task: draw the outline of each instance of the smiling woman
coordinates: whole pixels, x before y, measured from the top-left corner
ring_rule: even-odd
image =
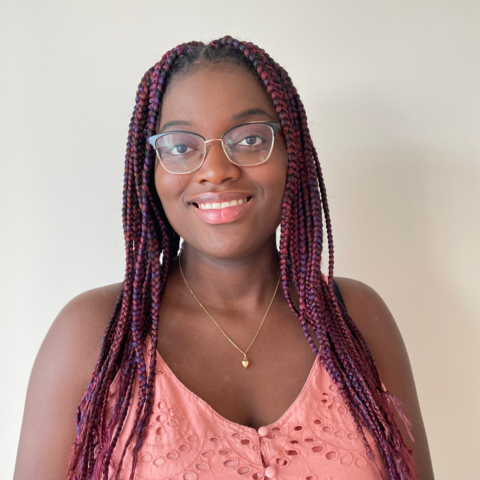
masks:
[[[30,381],[15,479],[199,479],[206,478],[349,479],[433,479],[425,433],[406,351],[392,316],[378,295],[362,283],[333,277],[333,241],[323,174],[309,134],[304,107],[286,72],[257,46],[227,37],[206,45],[194,41],[171,50],[141,80],[129,132],[125,168],[123,216],[127,262],[124,282],[84,293],[69,303],[55,320],[39,352]],[[323,229],[327,231],[328,269],[322,274]],[[403,423],[400,402],[407,406],[412,425]],[[282,228],[277,248],[276,227]]]

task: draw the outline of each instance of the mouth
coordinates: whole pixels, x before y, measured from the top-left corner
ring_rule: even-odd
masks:
[[[192,202],[192,205],[201,210],[219,210],[233,207],[237,206],[242,205],[249,202],[252,197],[250,196],[245,198],[235,199],[230,201],[218,202],[213,202],[209,203],[209,202],[200,203]]]
[[[200,219],[209,224],[224,224],[234,222],[240,219],[252,206],[254,196],[246,196],[239,198],[239,194],[235,194],[237,198],[233,198],[228,200],[215,198],[196,199],[196,202],[190,202],[190,205],[194,207],[193,211]],[[221,201],[211,201],[213,200],[223,200]]]

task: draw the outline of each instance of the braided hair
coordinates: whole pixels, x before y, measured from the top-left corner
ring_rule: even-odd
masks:
[[[395,399],[382,385],[374,360],[366,341],[345,309],[337,300],[333,288],[334,253],[331,220],[322,170],[309,131],[304,106],[287,72],[262,49],[251,43],[239,41],[227,36],[206,45],[200,42],[184,43],[167,52],[160,61],[146,72],[138,87],[134,111],[130,123],[126,150],[122,214],[126,252],[126,270],[123,284],[104,335],[100,354],[87,389],[77,409],[77,434],[70,458],[67,478],[74,480],[107,479],[112,456],[132,401],[134,379],[138,379],[139,387],[134,424],[122,451],[115,479],[119,475],[127,449],[131,444],[132,460],[130,480],[133,480],[139,452],[152,410],[156,365],[156,355],[152,356],[147,368],[143,347],[147,334],[151,334],[153,346],[157,344],[159,311],[168,273],[179,249],[180,238],[168,222],[154,186],[155,152],[146,139],[156,133],[162,102],[167,86],[176,76],[184,74],[200,65],[228,62],[242,66],[259,81],[276,108],[288,155],[287,179],[283,198],[279,249],[282,290],[289,306],[299,319],[308,342],[339,389],[354,418],[368,454],[373,459],[373,452],[363,432],[362,425],[369,430],[385,463],[390,479],[415,479],[415,468],[409,451],[395,422],[390,405]],[[106,416],[110,385],[118,374],[119,385],[111,419]],[[328,272],[324,277],[320,269],[325,231],[328,248]],[[294,305],[288,286],[291,277],[298,293],[299,309]],[[316,347],[309,330],[316,335],[321,349]]]

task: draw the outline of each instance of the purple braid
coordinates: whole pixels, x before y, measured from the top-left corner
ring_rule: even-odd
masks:
[[[88,387],[77,410],[77,437],[70,456],[68,478],[72,480],[107,480],[113,452],[117,445],[129,408],[133,405],[134,383],[138,380],[138,394],[133,427],[122,450],[115,477],[119,477],[128,446],[133,444],[130,480],[134,478],[137,461],[152,411],[157,356],[151,355],[147,366],[144,350],[146,336],[151,335],[153,345],[157,345],[159,312],[168,273],[179,249],[179,237],[166,219],[154,185],[155,151],[148,143],[148,137],[156,133],[163,97],[170,80],[201,64],[229,62],[242,66],[255,76],[265,89],[277,111],[286,145],[288,160],[287,178],[282,206],[281,231],[279,253],[282,290],[289,306],[299,319],[308,342],[339,389],[354,418],[369,455],[373,459],[373,452],[366,439],[362,425],[369,430],[385,462],[391,480],[416,478],[414,463],[391,413],[390,400],[397,405],[396,400],[382,385],[371,353],[362,335],[344,308],[338,304],[333,288],[334,253],[332,229],[323,174],[309,131],[304,106],[287,72],[255,44],[238,41],[228,36],[205,45],[197,41],[183,44],[167,52],[157,64],[146,72],[138,87],[135,107],[129,128],[125,162],[122,218],[124,230],[126,257],[125,279],[104,335],[100,354]],[[111,394],[109,389],[117,375],[120,379],[112,415],[108,423],[106,414]],[[328,247],[328,275],[320,273],[325,229]],[[290,278],[294,282],[299,298],[298,311],[293,303],[289,289]],[[318,350],[311,336],[312,330],[321,346]]]

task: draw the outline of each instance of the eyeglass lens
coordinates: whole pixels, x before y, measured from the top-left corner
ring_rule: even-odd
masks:
[[[231,130],[222,137],[223,150],[232,163],[242,166],[251,166],[260,164],[267,160],[273,147],[273,130],[269,125],[261,124],[246,124]],[[165,169],[173,173],[188,173],[197,169],[201,164],[205,155],[205,141],[198,135],[187,132],[171,132],[156,139],[155,147]]]

